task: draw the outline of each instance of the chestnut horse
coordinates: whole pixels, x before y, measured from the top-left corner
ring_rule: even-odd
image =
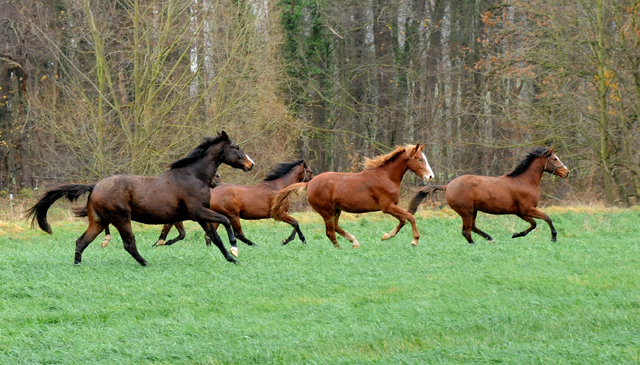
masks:
[[[197,221],[216,244],[227,260],[236,263],[235,259],[225,248],[222,241],[213,228],[213,223],[222,223],[226,227],[230,242],[235,242],[235,237],[229,221],[226,217],[207,208],[209,204],[209,186],[216,173],[217,167],[222,163],[248,171],[252,169],[254,163],[224,131],[214,138],[208,137],[185,157],[170,164],[170,170],[156,176],[115,175],[101,180],[94,184],[69,184],[56,187],[46,192],[28,212],[33,224],[37,221],[40,228],[48,233],[52,232],[46,218],[49,207],[58,199],[66,197],[72,202],[85,193],[90,193],[86,205],[86,211],[89,222],[88,229],[76,240],[75,264],[80,264],[83,250],[111,223],[120,233],[125,250],[143,266],[146,262],[137,251],[135,237],[131,228],[131,220],[147,224],[163,224],[187,219]]]
[[[309,182],[313,177],[311,169],[304,160],[298,160],[293,162],[277,164],[270,174],[260,183],[253,185],[246,185],[224,184],[211,190],[210,209],[224,215],[229,219],[234,231],[236,238],[251,246],[255,244],[243,235],[240,219],[249,220],[267,219],[271,217],[271,204],[276,192],[296,182]],[[290,237],[282,240],[281,244],[284,245],[293,240],[297,232],[300,240],[306,244],[306,240],[299,227],[298,222],[284,211],[282,220],[294,227]],[[185,237],[182,233],[175,239],[164,242],[172,224],[166,224],[163,228],[162,232],[156,245],[170,245]],[[230,251],[235,257],[239,256],[237,247],[234,243]],[[175,223],[177,229],[183,223]],[[209,246],[210,241],[206,240]]]
[[[553,152],[554,148],[539,148],[529,152],[526,156],[512,172],[498,177],[491,177],[471,175],[464,175],[452,180],[448,185],[437,185],[427,186],[417,191],[410,203],[409,212],[415,213],[422,200],[437,190],[446,190],[445,198],[450,207],[460,215],[463,221],[462,234],[470,244],[474,243],[471,234],[471,230],[493,243],[491,236],[476,227],[475,220],[479,211],[491,214],[513,214],[530,223],[530,227],[524,231],[513,234],[512,238],[525,236],[537,226],[533,218],[544,219],[551,229],[552,241],[556,241],[557,233],[550,218],[537,208],[539,200],[539,186],[544,171],[565,179],[570,172]]]
[[[321,215],[324,220],[326,228],[326,234],[336,248],[340,248],[336,238],[335,231],[352,243],[353,248],[359,248],[359,243],[355,237],[342,229],[339,225],[339,217],[342,211],[357,213],[380,211],[391,215],[399,220],[399,225],[381,238],[385,240],[395,236],[408,219],[413,229],[413,236],[412,245],[417,246],[419,238],[414,216],[397,205],[400,195],[400,184],[407,170],[411,170],[417,175],[427,181],[433,178],[433,173],[423,152],[424,146],[414,145],[400,146],[388,154],[365,161],[365,167],[363,171],[358,173],[348,173],[328,172],[320,174],[308,183],[300,183],[294,184],[280,191],[274,200],[272,208],[274,219],[279,220],[283,219],[283,214],[288,205],[288,200],[291,193],[295,192],[299,193],[306,188],[308,201],[314,210]]]

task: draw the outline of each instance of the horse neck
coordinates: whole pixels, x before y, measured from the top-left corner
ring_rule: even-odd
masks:
[[[400,156],[395,159],[375,169],[385,175],[398,186],[400,185],[404,176],[408,169],[406,156]]]
[[[547,159],[542,158],[538,158],[532,162],[528,169],[521,174],[514,178],[522,182],[536,187],[540,185],[541,179],[544,172],[544,165]]]
[[[277,190],[280,190],[294,183],[298,182],[300,174],[298,171],[302,165],[298,165],[281,177],[277,179],[265,182],[272,186]]]
[[[212,180],[215,176],[218,166],[222,163],[223,149],[217,146],[211,147],[216,150],[209,153],[205,157],[198,161],[190,165],[185,167],[185,169],[189,170],[200,180],[209,185]]]

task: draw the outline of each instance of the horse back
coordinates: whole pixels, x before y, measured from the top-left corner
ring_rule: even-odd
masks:
[[[130,214],[132,220],[144,223],[154,224],[167,223],[189,219],[187,206],[197,204],[206,206],[209,200],[208,187],[198,180],[185,178],[176,179],[169,173],[156,176],[121,175],[115,175],[98,182],[90,198],[90,202],[95,210],[102,216],[106,218],[116,215]],[[198,186],[199,182],[202,187]]]

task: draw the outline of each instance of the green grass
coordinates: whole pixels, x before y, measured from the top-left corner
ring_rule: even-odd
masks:
[[[380,237],[395,226],[396,221],[373,214],[344,220],[343,227],[358,238],[362,248],[354,251],[346,240],[339,238],[343,250],[332,249],[317,215],[304,215],[301,220],[309,245],[303,246],[297,239],[283,248],[278,243],[291,232],[288,225],[269,221],[244,223],[245,234],[260,245],[252,249],[239,242],[241,264],[229,265],[215,247],[205,247],[202,234],[194,224],[187,224],[187,240],[170,247],[150,248],[159,233],[159,227],[134,225],[139,251],[150,265],[142,268],[123,249],[117,233],[109,247],[100,249],[101,236],[85,251],[82,265],[73,265],[74,240],[86,229],[83,221],[53,221],[53,236],[13,223],[0,223],[0,364],[41,363],[243,364],[476,363],[544,364],[567,363],[638,364],[640,360],[640,210],[619,210],[598,212],[547,210],[559,232],[557,244],[550,241],[549,227],[543,222],[527,237],[511,240],[511,234],[528,226],[517,218],[480,215],[478,225],[497,241],[491,245],[475,234],[477,245],[468,245],[460,233],[460,218],[443,213],[422,215],[417,222],[422,236],[418,248],[410,247],[411,233],[407,226],[393,240],[381,241]]]

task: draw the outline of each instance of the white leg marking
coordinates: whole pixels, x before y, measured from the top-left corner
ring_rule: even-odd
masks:
[[[103,248],[105,248],[109,243],[111,239],[112,238],[110,234],[109,234],[107,235],[106,235],[104,240],[102,241],[101,246]]]

